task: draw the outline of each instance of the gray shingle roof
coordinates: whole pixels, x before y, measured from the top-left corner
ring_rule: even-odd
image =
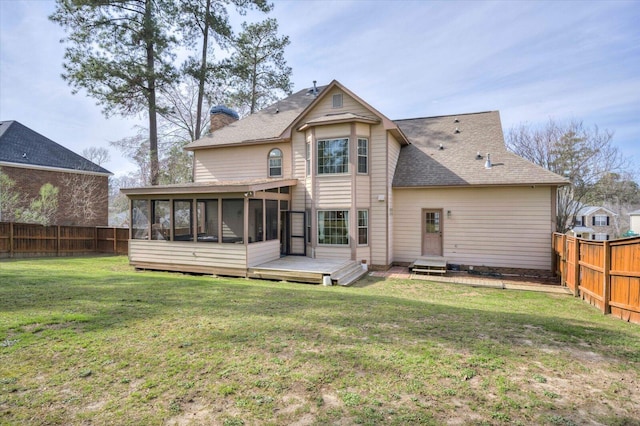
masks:
[[[468,185],[522,185],[545,184],[564,184],[568,183],[565,179],[506,150],[498,111],[425,118],[420,118],[394,121],[412,144],[402,147],[394,176],[393,187],[463,186]],[[489,170],[485,166],[487,152],[491,157],[492,166]],[[477,158],[478,151],[483,158]]]
[[[237,144],[245,142],[278,139],[284,131],[304,110],[316,98],[308,88],[299,91],[269,106],[236,122],[230,124],[206,136],[187,145],[186,149],[198,149],[212,146]],[[321,92],[326,86],[318,87],[317,93]]]
[[[66,148],[36,132],[16,121],[0,121],[0,162],[12,163],[18,165],[28,165],[85,171],[94,173],[111,174],[109,171]]]

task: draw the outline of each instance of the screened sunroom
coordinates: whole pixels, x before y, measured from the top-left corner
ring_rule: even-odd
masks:
[[[293,179],[265,179],[260,180],[161,186],[121,189],[130,200],[130,225],[129,260],[135,268],[241,276],[246,276],[248,268],[277,259],[282,255],[292,254],[291,215],[291,189],[298,181]],[[304,222],[298,227],[304,231]]]

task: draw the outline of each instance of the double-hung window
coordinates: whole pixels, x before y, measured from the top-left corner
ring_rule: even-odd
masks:
[[[608,216],[604,215],[596,215],[593,217],[593,221],[592,225],[595,226],[607,226],[609,225]]]
[[[357,147],[358,151],[357,153],[358,157],[358,173],[363,174],[368,173],[368,139],[364,138],[359,138]]]
[[[269,177],[278,177],[282,176],[282,151],[276,148],[269,151]]]
[[[368,245],[368,231],[369,227],[368,214],[368,210],[358,210],[358,245]]]
[[[349,157],[349,139],[345,138],[338,139],[319,140],[317,143],[317,156],[318,174],[333,174],[348,173]]]

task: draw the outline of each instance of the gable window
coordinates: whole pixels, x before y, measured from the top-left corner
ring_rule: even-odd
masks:
[[[368,210],[358,210],[358,245],[368,245]]]
[[[333,108],[341,108],[343,105],[343,95],[341,94],[334,94],[332,97],[332,104]]]
[[[331,174],[348,173],[349,156],[348,151],[349,146],[347,138],[338,139],[319,140],[317,154],[318,174]]]
[[[348,211],[344,210],[333,210],[331,211],[318,211],[318,244],[325,245],[349,245],[348,224]]]
[[[609,217],[605,215],[594,215],[592,219],[592,225],[595,226],[609,226]]]
[[[269,177],[278,177],[282,176],[282,151],[276,148],[269,151]]]
[[[358,138],[358,173],[363,174],[368,173],[368,139],[364,138]]]

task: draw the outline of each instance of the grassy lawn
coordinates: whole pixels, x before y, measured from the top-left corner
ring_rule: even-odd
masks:
[[[134,271],[123,256],[67,259],[0,260],[0,424],[208,424],[231,425],[282,424],[519,424],[576,425],[589,424],[640,425],[640,327],[607,317],[580,301],[564,295],[476,288],[422,281],[368,278],[349,288]]]

